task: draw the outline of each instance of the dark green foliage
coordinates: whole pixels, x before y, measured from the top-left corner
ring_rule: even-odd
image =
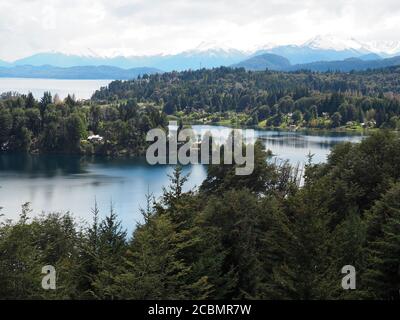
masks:
[[[368,214],[368,254],[369,252],[368,261],[369,265],[365,275],[367,288],[373,288],[370,293],[373,298],[396,300],[400,298],[399,290],[400,284],[400,222],[400,183],[395,183],[383,196],[379,201],[377,201]]]
[[[77,298],[81,295],[77,290],[77,280],[80,275],[77,271],[79,264],[79,252],[77,248],[79,242],[79,238],[73,218],[69,215],[51,214],[47,216],[42,216],[31,221],[29,204],[25,204],[18,222],[14,223],[8,222],[0,226],[0,297],[10,299],[31,298],[55,298],[59,299],[72,298]],[[42,267],[49,264],[54,266],[58,273],[58,289],[54,291],[46,291],[41,288],[41,280],[43,276],[41,273]]]
[[[160,109],[151,105],[139,106],[135,99],[131,99],[125,102],[105,106],[93,105],[89,106],[77,101],[69,95],[62,102],[52,98],[51,94],[46,92],[38,103],[31,94],[24,96],[8,96],[4,99],[0,99],[0,152],[13,152],[17,151],[30,152],[63,153],[84,154],[143,155],[147,145],[145,138],[146,133],[152,128],[165,128],[166,124],[165,114]],[[85,140],[92,134],[101,135],[104,139],[97,143]]]
[[[228,299],[399,299],[400,231],[400,138],[387,132],[379,132],[357,144],[340,144],[332,152],[326,164],[306,164],[303,186],[297,185],[296,170],[287,165],[279,165],[266,159],[266,154],[257,142],[255,174],[244,177],[233,175],[234,165],[210,166],[207,179],[199,190],[185,191],[184,186],[187,177],[183,176],[181,167],[177,167],[171,177],[171,183],[158,201],[149,194],[142,220],[128,239],[112,207],[108,216],[101,220],[96,204],[93,213],[93,223],[88,227],[80,228],[69,214],[52,214],[33,219],[28,204],[24,205],[19,221],[5,221],[0,226],[0,298],[33,299]],[[57,290],[44,291],[41,287],[41,268],[49,263],[57,269]],[[340,284],[344,275],[340,272],[346,264],[356,268],[356,290],[344,290]]]
[[[399,88],[398,83],[399,67],[364,72],[342,73],[329,72],[319,73],[300,71],[289,73],[266,71],[252,72],[239,68],[235,69],[222,67],[209,70],[185,71],[151,75],[146,79],[139,79],[128,81],[114,81],[106,88],[102,88],[94,94],[92,100],[105,103],[135,97],[141,101],[161,105],[165,113],[190,116],[195,113],[200,114],[197,120],[204,119],[204,112],[211,117],[217,113],[224,118],[228,112],[244,113],[249,119],[241,124],[254,125],[258,121],[268,120],[266,125],[278,127],[288,123],[285,117],[296,111],[293,122],[306,127],[329,128],[353,122],[370,126],[397,128],[397,122],[391,118],[400,116]],[[367,119],[366,112],[373,116]],[[258,119],[253,116],[257,110]],[[299,123],[303,117],[306,123]],[[342,118],[338,119],[337,111]]]
[[[352,208],[360,209],[362,211],[370,208],[373,204],[390,186],[394,182],[400,180],[400,140],[392,133],[383,131],[373,135],[360,144],[341,144],[334,148],[329,157],[327,165],[323,168],[321,174],[324,175],[331,193],[331,197],[330,210],[340,215],[348,211]]]
[[[236,189],[237,190],[245,188],[257,194],[278,192],[283,193],[290,192],[291,187],[295,184],[295,179],[280,179],[286,176],[292,168],[290,168],[285,164],[280,166],[270,163],[266,163],[267,155],[261,142],[257,141],[254,146],[254,171],[249,175],[237,176],[235,170],[237,165],[233,164],[213,165],[208,166],[208,174],[206,179],[201,186],[201,191],[207,194],[221,194],[226,191],[232,189]],[[224,159],[222,150],[221,160]]]

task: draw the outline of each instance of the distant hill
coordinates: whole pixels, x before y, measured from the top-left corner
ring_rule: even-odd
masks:
[[[307,70],[319,72],[334,71],[346,72],[355,71],[360,71],[370,69],[376,69],[400,65],[400,56],[390,58],[382,59],[379,55],[371,54],[364,55],[359,58],[348,58],[343,60],[331,61],[320,61],[309,63],[291,65],[288,59],[278,55],[272,54],[261,54],[245,60],[232,66],[233,67],[242,67],[248,70],[257,71],[261,71],[267,69],[277,71],[290,71]]]
[[[352,71],[360,71],[370,69],[376,69],[400,65],[400,56],[396,57],[376,60],[368,60],[366,61],[359,58],[351,58],[339,61],[324,61],[316,62],[305,64],[300,64],[294,65],[286,69],[285,71],[307,70],[320,72],[331,71],[349,72]]]
[[[81,66],[64,68],[47,65],[40,66],[22,65],[24,66],[4,67],[0,67],[0,77],[13,77],[18,78],[22,77],[29,78],[41,78],[64,79],[101,79],[124,80],[137,78],[139,75],[161,73],[162,71],[158,69],[145,67],[139,68],[125,69],[109,66]]]
[[[381,56],[375,53],[368,53],[370,54],[366,54],[358,57],[359,59],[367,61],[374,60],[379,60],[384,59]]]
[[[261,55],[255,56],[241,62],[231,66],[236,68],[242,67],[248,70],[263,70],[267,69],[274,70],[284,70],[290,67],[291,65],[288,59],[278,55],[267,53]]]
[[[318,61],[330,61],[341,60],[353,57],[359,57],[367,53],[361,52],[361,53],[356,50],[352,49],[339,50],[314,48],[306,46],[286,45],[288,46],[281,46],[265,50],[259,50],[256,55],[267,53],[275,54],[286,58],[293,64],[308,63]]]
[[[110,66],[88,66],[58,67],[50,65],[35,66],[29,65],[6,66],[0,66],[0,77],[27,78],[77,79],[107,79],[124,80],[137,78],[138,75],[160,73],[164,72],[158,68],[142,67],[126,69]],[[278,55],[268,53],[252,57],[236,64],[231,64],[232,67],[242,67],[248,70],[257,71],[261,71],[267,69],[277,71],[290,71],[307,70],[319,72],[334,71],[346,72],[355,71],[361,71],[369,69],[377,69],[400,65],[400,56],[391,58],[370,60],[375,56],[369,55],[363,58],[349,58],[344,60],[332,61],[321,61],[304,64],[291,65],[288,59]],[[182,65],[189,69],[189,66],[182,62]],[[178,58],[174,63],[179,63]]]
[[[79,55],[72,55],[61,53],[41,53],[17,60],[11,64],[15,66],[28,65],[36,66],[49,65],[66,68],[76,66],[111,66],[126,69],[144,67],[150,67],[167,71],[180,71],[189,69],[210,68],[222,66],[227,66],[244,60],[248,55],[233,49],[233,50],[213,48],[205,50],[200,49],[187,51],[172,55],[127,56],[103,57],[99,56]]]

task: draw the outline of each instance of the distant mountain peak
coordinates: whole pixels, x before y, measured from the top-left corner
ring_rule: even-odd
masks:
[[[302,46],[314,49],[319,49],[340,51],[349,50],[356,50],[362,52],[367,52],[364,44],[352,37],[347,37],[343,38],[332,34],[325,35],[318,35],[305,42]]]
[[[237,64],[231,66],[238,68],[242,67],[248,70],[263,70],[267,69],[276,70],[283,70],[291,66],[289,60],[281,56],[269,53],[265,53],[261,55],[254,56]]]
[[[214,41],[204,41],[195,47],[195,48],[182,52],[182,54],[187,55],[200,55],[214,57],[220,56],[222,57],[235,56],[239,56],[244,57],[246,54],[246,52],[234,48],[225,43],[221,43]]]
[[[271,42],[268,42],[260,46],[255,46],[257,47],[253,50],[252,51],[254,52],[267,51],[277,47],[279,46],[277,45],[276,44]]]
[[[381,54],[386,55],[392,56],[400,53],[400,41],[387,41],[383,40],[375,41],[360,41],[352,37],[342,37],[331,34],[325,35],[318,35],[307,41],[301,47],[306,47],[314,49],[331,50],[339,51],[350,50],[354,50],[364,54],[371,53]]]
[[[220,43],[216,41],[203,41],[194,48],[194,49],[188,51],[191,51],[203,52],[207,51],[227,51],[236,50],[224,43]]]
[[[387,41],[361,42],[352,37],[342,37],[328,34],[316,36],[302,44],[277,45],[270,43],[252,50],[247,51],[236,49],[226,43],[214,41],[204,41],[189,50],[173,53],[140,55],[134,52],[132,48],[101,48],[94,50],[90,48],[82,48],[77,51],[70,50],[66,52],[54,51],[39,53],[11,62],[0,61],[0,66],[6,67],[22,65],[42,66],[47,64],[58,67],[89,66],[113,66],[125,69],[140,67],[150,67],[166,71],[205,68],[234,65],[252,57],[266,53],[274,54],[288,59],[291,64],[304,64],[323,61],[338,61],[350,58],[359,58],[363,60],[376,60],[400,55],[400,41]],[[251,63],[268,67],[268,62],[275,66],[275,61],[271,61],[272,57],[265,57],[262,61],[251,61]],[[283,62],[279,61],[278,65],[281,66]]]
[[[400,53],[400,41],[387,41],[384,40],[380,41],[372,41],[367,43],[366,46],[370,52],[381,54],[395,55]]]

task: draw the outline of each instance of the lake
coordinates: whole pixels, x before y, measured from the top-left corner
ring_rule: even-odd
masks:
[[[0,207],[4,207],[1,212],[8,218],[17,218],[23,203],[30,202],[35,214],[43,212],[70,211],[82,221],[90,221],[92,209],[96,198],[103,217],[108,212],[111,202],[126,228],[130,231],[134,230],[135,223],[142,219],[138,208],[146,206],[145,193],[152,193],[158,198],[162,193],[162,187],[169,185],[168,176],[173,170],[173,166],[149,166],[144,158],[126,159],[108,159],[100,157],[82,158],[77,156],[55,155],[30,155],[0,154]],[[304,164],[309,153],[314,154],[313,162],[324,162],[332,146],[343,141],[360,142],[363,136],[341,133],[318,133],[284,132],[256,130],[254,135],[261,139],[267,148],[271,150],[277,159],[288,160],[293,164]],[[206,175],[206,167],[201,165],[184,166],[184,174],[190,174],[189,180],[186,185],[186,190],[200,185]],[[214,134],[225,127],[203,126],[192,126],[196,132],[210,131]]]
[[[62,100],[69,94],[74,94],[77,99],[89,99],[95,91],[101,87],[109,84],[113,80],[74,80],[52,79],[22,78],[0,78],[0,94],[6,92],[16,92],[24,94],[32,93],[36,99],[40,99],[45,91],[50,91],[53,96],[57,93]]]

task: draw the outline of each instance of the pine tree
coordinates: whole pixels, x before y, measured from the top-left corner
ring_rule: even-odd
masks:
[[[332,235],[332,249],[330,256],[332,263],[330,269],[330,278],[331,282],[328,282],[331,289],[330,297],[336,299],[358,299],[365,298],[366,294],[362,275],[365,269],[366,263],[366,254],[365,250],[366,236],[366,225],[357,209],[348,212],[346,217],[340,224],[336,225]],[[347,265],[350,265],[354,267],[356,271],[356,290],[345,290],[342,288],[340,279],[344,276],[341,272],[342,268]]]
[[[265,248],[264,272],[267,276],[264,283],[263,297],[269,299],[325,299],[330,297],[330,254],[331,234],[329,226],[330,215],[325,206],[318,197],[321,186],[317,184],[312,184],[299,191],[293,196],[284,201],[284,205],[275,205],[275,210],[270,210],[268,226],[263,243]]]
[[[171,184],[169,188],[164,190],[164,194],[160,203],[155,203],[153,207],[147,206],[147,210],[141,210],[144,217],[144,223],[138,225],[129,246],[128,254],[125,260],[125,271],[117,277],[118,288],[118,296],[123,298],[146,299],[189,299],[208,298],[211,287],[206,276],[191,265],[197,257],[196,251],[199,246],[198,230],[193,225],[195,210],[192,210],[194,201],[192,194],[181,192],[186,178],[181,175],[182,167],[177,167],[171,177]]]
[[[364,275],[365,281],[369,295],[374,298],[383,299],[396,300],[400,299],[399,291],[400,285],[400,205],[400,183],[397,183],[379,200],[375,204],[368,214],[368,268]]]
[[[100,223],[98,229],[98,249],[97,256],[95,256],[95,266],[97,267],[97,271],[94,275],[90,275],[91,279],[92,293],[95,298],[102,299],[115,299],[115,277],[122,272],[123,268],[124,258],[127,248],[126,235],[126,231],[122,229],[121,223],[118,218],[114,210],[113,204],[111,203],[109,215],[104,218]]]
[[[118,297],[126,299],[185,299],[189,298],[187,290],[185,290],[187,286],[186,279],[187,275],[190,271],[190,267],[177,257],[182,244],[173,224],[165,214],[159,216],[150,218],[145,225],[139,225],[134,233],[125,262],[124,271],[116,277],[117,288],[117,293]]]
[[[219,242],[214,242],[213,245],[222,249],[222,255],[214,257],[221,266],[221,270],[215,270],[216,274],[210,275],[211,283],[215,282],[216,288],[216,292],[220,291],[225,293],[225,298],[253,298],[257,296],[260,282],[259,278],[262,273],[258,252],[260,245],[262,230],[260,229],[262,225],[260,214],[260,208],[256,196],[246,189],[240,190],[232,190],[228,191],[220,198],[213,197],[209,199],[209,203],[204,210],[204,217],[206,225],[210,230],[214,230],[215,235],[211,239]],[[215,276],[219,276],[225,274],[223,281],[216,281]]]
[[[27,109],[34,108],[36,104],[36,100],[34,98],[33,94],[30,92],[29,92],[26,99],[25,104],[25,106]]]
[[[83,234],[81,235],[83,239],[82,243],[79,245],[81,253],[81,273],[82,275],[79,280],[78,284],[81,295],[80,298],[91,298],[94,296],[90,293],[93,291],[92,282],[94,275],[98,274],[99,268],[98,264],[99,260],[99,216],[100,212],[98,206],[97,200],[95,199],[94,207],[92,210],[92,214],[93,218],[91,226],[87,228]]]

